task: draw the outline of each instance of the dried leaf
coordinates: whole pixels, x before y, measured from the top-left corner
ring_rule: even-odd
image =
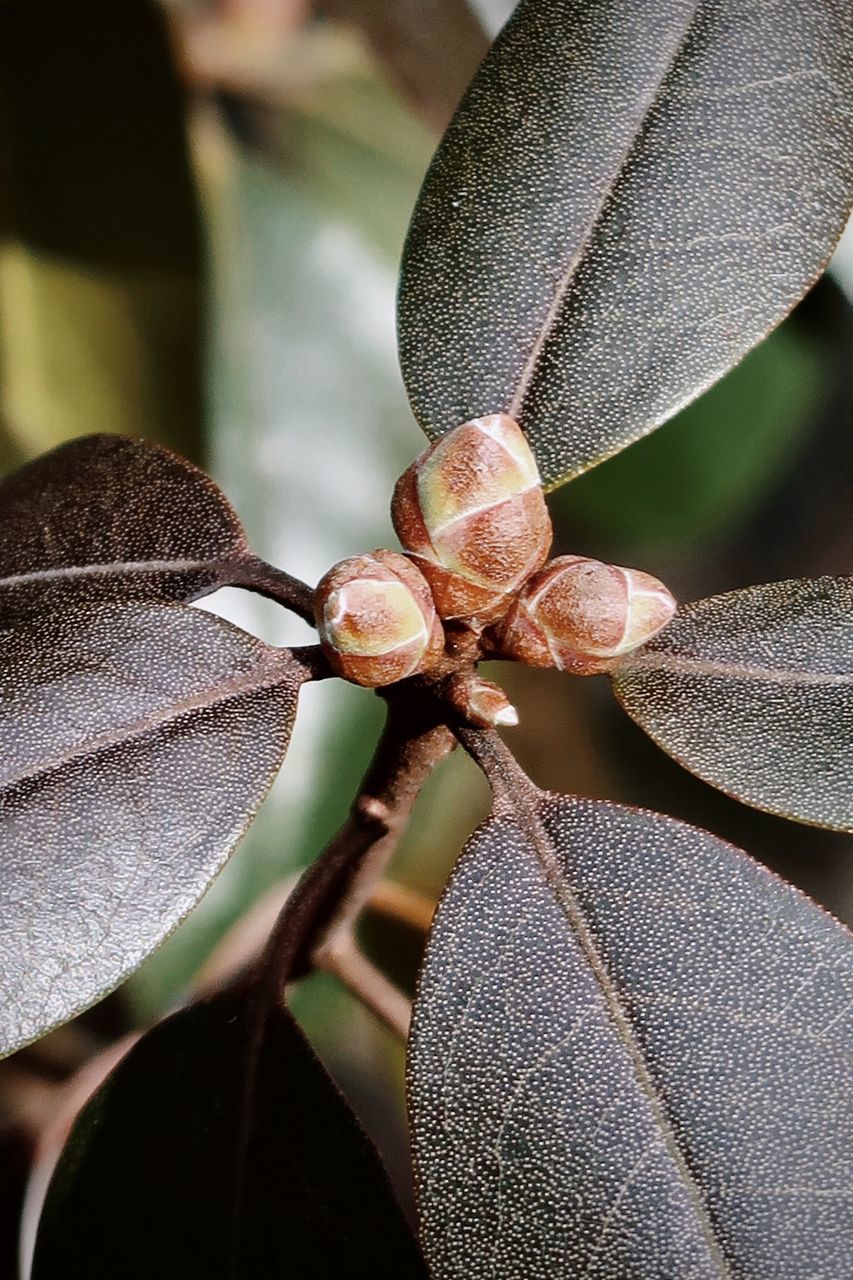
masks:
[[[825,577],[761,585],[702,600],[686,606],[657,638],[623,662],[613,676],[614,690],[625,709],[666,752],[706,781],[746,803],[792,819],[853,832],[853,577]]]
[[[546,484],[552,487],[591,467],[659,425],[728,370],[787,313],[823,269],[844,224],[853,194],[853,7],[850,0],[659,0],[653,5],[637,0],[522,0],[475,78],[430,168],[414,216],[403,260],[399,316],[401,363],[416,414],[430,438],[477,414],[505,409],[519,419],[532,440]]]
[[[532,810],[504,808],[475,834],[457,867],[436,917],[421,979],[410,1049],[411,1103],[424,1244],[433,1280],[579,1280],[773,1276],[775,1280],[845,1280],[853,1247],[849,1155],[853,1138],[853,952],[850,935],[810,901],[730,845],[675,820],[641,811],[541,794]]]
[[[104,605],[57,614],[0,631],[0,857],[4,870],[0,890],[0,1052],[8,1052],[74,1015],[114,988],[171,930],[198,900],[249,824],[283,758],[295,714],[298,688],[307,675],[287,651],[272,649],[209,614],[176,606]]]

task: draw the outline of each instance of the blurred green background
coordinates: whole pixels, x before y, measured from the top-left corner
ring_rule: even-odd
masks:
[[[51,0],[0,0],[0,469],[10,468],[69,437],[96,431],[129,432],[165,442],[209,468],[233,500],[259,553],[312,582],[337,558],[393,541],[386,507],[395,477],[424,444],[407,406],[396,362],[394,312],[396,271],[407,220],[438,133],[509,3],[342,0],[316,5],[306,0],[90,0],[84,7]],[[682,600],[778,577],[851,571],[853,467],[849,436],[853,391],[853,252],[844,246],[828,276],[783,326],[710,393],[658,432],[552,497],[559,548],[643,568],[663,577]],[[853,918],[853,848],[849,840],[744,810],[671,764],[616,708],[605,682],[500,668],[522,717],[511,743],[538,784],[639,804],[684,817],[746,847],[847,920]],[[307,690],[286,766],[252,831],[201,906],[122,990],[80,1021],[95,1041],[151,1019],[185,998],[203,962],[249,909],[315,855],[343,817],[382,721],[379,704],[368,692],[330,683]],[[314,977],[296,992],[295,1010],[406,1186],[401,1048],[326,977]],[[446,763],[424,793],[392,876],[432,901],[488,797],[476,771],[461,756]],[[305,642],[310,632],[264,600],[224,591],[204,604],[273,642]],[[372,918],[365,925],[366,945],[400,982],[411,989],[422,935]]]

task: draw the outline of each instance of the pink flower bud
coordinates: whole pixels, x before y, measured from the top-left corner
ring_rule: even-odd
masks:
[[[315,592],[315,615],[323,650],[336,673],[358,684],[375,687],[387,685],[429,668],[443,652],[444,637],[427,582],[417,568],[404,556],[384,549],[338,562],[322,579]]]
[[[555,667],[578,674],[594,674],[612,669],[621,657],[645,643],[671,620],[677,606],[671,594],[659,580],[641,571],[626,569],[579,556],[562,556],[552,561],[530,581],[495,633],[495,644],[502,654],[535,666]]]
[[[402,544],[429,582],[441,618],[471,620],[481,624],[499,619],[506,611],[513,595],[545,561],[553,535],[534,456],[520,427],[505,414],[492,414],[458,426],[425,451],[399,479],[392,502],[392,521]]]

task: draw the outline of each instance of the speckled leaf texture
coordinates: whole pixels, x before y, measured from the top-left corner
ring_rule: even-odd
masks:
[[[286,651],[277,651],[206,613],[183,606],[113,605],[87,607],[0,630],[0,900],[0,1054],[9,1052],[87,1007],[133,970],[195,904],[245,830],[267,790],[286,750],[303,672]]]
[[[730,845],[673,819],[599,802],[542,795],[535,815],[493,818],[475,833],[448,886],[436,917],[420,982],[410,1052],[410,1093],[423,1239],[433,1280],[805,1280],[848,1280],[853,1252],[853,950],[849,933],[798,892]]]
[[[255,1042],[252,1004],[245,996],[229,993],[175,1014],[144,1037],[110,1076],[78,1119],[49,1189],[39,1231],[31,1280],[78,1276],[93,1280],[160,1276],[230,1280],[298,1279],[425,1280],[425,1269],[414,1239],[394,1198],[378,1155],[290,1015],[276,1009]]]
[[[670,625],[648,645],[624,661],[613,677],[614,690],[627,711],[665,751],[706,781],[752,806],[815,825],[853,832],[853,577],[825,577],[812,580],[793,580],[747,588],[684,606]]]
[[[226,498],[203,472],[167,449],[138,439],[102,435],[73,440],[38,459],[0,482],[0,624],[33,612],[100,599],[165,601],[193,599],[215,589],[228,578],[226,564],[249,553],[242,529]]]
[[[722,375],[778,323],[820,274],[843,227],[853,192],[853,0],[522,0],[465,96],[426,176],[404,253],[399,304],[399,340],[403,372],[416,415],[431,438],[482,412],[507,411],[519,420],[531,439],[547,487],[570,479],[655,428]]]

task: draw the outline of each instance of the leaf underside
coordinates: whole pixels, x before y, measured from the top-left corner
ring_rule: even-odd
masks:
[[[99,605],[42,618],[0,631],[0,864],[0,1053],[7,1053],[81,1011],[119,983],[162,940],[197,901],[247,827],[284,756],[295,713],[301,673],[285,651],[276,651],[208,614],[179,606]]]
[[[684,607],[669,626],[647,646],[625,660],[613,676],[614,690],[625,709],[664,750],[701,778],[746,803],[792,819],[849,832],[853,827],[853,577],[827,578],[792,580],[753,587],[702,600]]]
[[[229,993],[176,1014],[150,1032],[119,1065],[79,1117],[48,1192],[36,1247],[32,1280],[75,1274],[99,1277],[172,1275],[220,1278],[291,1276],[312,1280],[387,1275],[407,1280],[425,1276],[417,1246],[396,1202],[377,1153],[289,1014],[279,1009],[268,1018],[260,1044],[253,1049],[253,1005],[246,996]]]
[[[431,439],[478,414],[501,410],[516,415],[531,439],[545,484],[551,488],[595,465],[663,422],[728,370],[786,314],[820,273],[844,224],[853,192],[853,3],[849,0],[599,0],[523,0],[475,78],[432,163],[415,210],[403,258],[399,310],[400,361],[415,413]]]
[[[203,472],[167,449],[141,440],[110,436],[91,436],[68,442],[26,466],[0,483],[0,621],[4,624],[30,613],[104,599],[163,601],[189,600],[215,589],[227,577],[225,563],[248,553],[239,521],[223,494]]]
[[[593,801],[543,795],[531,820],[495,817],[477,831],[457,867],[435,919],[419,990],[410,1049],[410,1091],[424,1246],[434,1280],[565,1280],[749,1278],[844,1280],[853,1254],[853,1213],[850,1153],[853,1148],[853,957],[850,935],[804,896],[722,841],[670,818]]]

